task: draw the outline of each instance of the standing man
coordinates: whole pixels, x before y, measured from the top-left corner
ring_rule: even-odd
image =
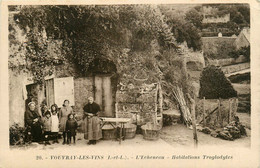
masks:
[[[97,140],[101,139],[102,137],[102,131],[100,125],[101,120],[100,119],[98,116],[98,114],[100,111],[100,106],[96,103],[94,101],[93,97],[89,97],[88,100],[88,104],[85,105],[83,109],[84,111],[84,118],[83,116],[84,124],[84,138],[90,141],[87,143],[95,145]]]

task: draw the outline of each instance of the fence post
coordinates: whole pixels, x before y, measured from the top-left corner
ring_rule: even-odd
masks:
[[[188,93],[187,96],[191,104],[191,115],[192,123],[193,135],[194,143],[194,147],[197,148],[198,144],[198,139],[196,125],[196,118],[195,109],[196,105],[195,98],[195,94],[193,99]]]
[[[231,120],[232,110],[231,105],[232,107],[232,99],[233,98],[229,99],[229,115],[228,122],[230,125]]]
[[[221,108],[221,98],[219,98],[218,103],[218,118],[217,116],[218,120],[218,124],[220,124],[221,128],[223,124],[222,121]]]
[[[237,112],[238,105],[239,101],[238,103],[238,98],[235,98],[235,105],[234,114],[233,115],[235,116]]]
[[[159,83],[157,83],[156,87],[156,91],[154,97],[155,97],[154,102],[155,100],[155,104],[154,117],[154,125],[155,125],[159,124],[157,122],[157,117],[158,103],[158,97]]]
[[[198,139],[197,135],[196,122],[195,107],[196,105],[195,100],[195,96],[194,99],[190,99],[192,100],[191,103],[191,108],[192,120],[193,130],[194,144],[195,148],[197,148],[198,144]]]
[[[206,122],[205,117],[206,117],[205,110],[205,97],[203,97],[203,126],[205,127],[206,126]]]

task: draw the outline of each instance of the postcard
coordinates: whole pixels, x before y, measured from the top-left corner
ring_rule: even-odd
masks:
[[[259,167],[260,150],[259,146],[260,138],[259,130],[260,108],[259,54],[260,50],[259,42],[260,10],[259,1],[214,1],[208,2],[196,0],[190,1],[88,1],[1,1],[1,91],[1,99],[0,166],[4,168],[19,167],[121,167],[125,168],[153,167],[157,168],[174,167]]]

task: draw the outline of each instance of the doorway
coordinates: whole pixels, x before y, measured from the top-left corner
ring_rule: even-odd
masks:
[[[102,112],[101,115],[107,117],[114,117],[115,115],[114,99],[115,95],[113,95],[113,92],[111,82],[111,76],[109,75],[96,75],[92,78],[94,78],[94,96],[95,102],[99,104]]]

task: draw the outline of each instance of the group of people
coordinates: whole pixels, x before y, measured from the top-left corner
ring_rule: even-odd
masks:
[[[76,134],[78,126],[77,120],[75,118],[75,113],[72,108],[69,104],[69,100],[64,100],[63,106],[59,109],[56,104],[51,105],[50,111],[46,105],[42,107],[42,114],[40,115],[37,110],[35,102],[31,102],[28,104],[28,108],[25,113],[25,126],[29,128],[32,138],[33,142],[40,142],[44,141],[45,144],[48,145],[50,144],[50,137],[53,137],[53,143],[58,143],[58,133],[62,131],[63,139],[63,144],[71,144],[73,137],[73,143],[76,144]],[[89,140],[88,144],[96,144],[97,140],[102,139],[102,133],[100,125],[102,120],[98,117],[100,110],[100,106],[96,103],[94,101],[93,97],[88,97],[88,103],[83,107],[84,112],[82,128],[84,133],[84,139]]]

